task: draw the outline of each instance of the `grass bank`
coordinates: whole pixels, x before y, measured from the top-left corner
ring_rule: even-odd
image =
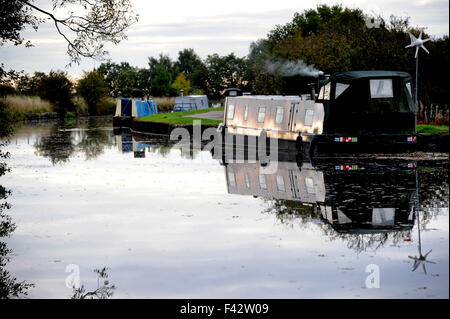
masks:
[[[185,111],[166,113],[161,113],[147,116],[136,119],[140,121],[171,124],[188,125],[192,125],[194,120],[201,120],[202,124],[219,125],[222,121],[218,120],[214,120],[206,119],[191,117],[183,117],[186,115],[190,115],[197,114],[206,113],[210,111],[223,111],[223,107],[219,108],[213,108],[198,110],[189,111]]]
[[[449,126],[443,125],[432,125],[422,124],[418,124],[417,127],[417,132],[420,133],[432,134],[443,133],[449,133]]]

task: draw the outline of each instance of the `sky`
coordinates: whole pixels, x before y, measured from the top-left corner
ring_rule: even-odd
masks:
[[[241,57],[247,55],[251,42],[264,37],[277,24],[284,24],[292,20],[294,13],[313,8],[326,1],[304,0],[251,1],[233,0],[223,1],[201,0],[184,1],[180,0],[164,1],[132,0],[135,11],[140,16],[139,22],[131,26],[127,32],[128,39],[115,46],[110,44],[106,45],[111,61],[116,62],[125,61],[136,67],[146,67],[149,56],[157,56],[161,53],[168,54],[172,59],[176,59],[179,51],[185,48],[193,48],[202,59],[215,52],[222,56],[232,53]],[[0,60],[6,67],[32,74],[36,71],[47,72],[51,70],[63,70],[73,77],[77,77],[99,65],[101,61],[86,58],[78,65],[66,66],[70,62],[66,50],[66,43],[57,33],[53,24],[41,24],[38,31],[26,30],[21,34],[35,46],[28,48],[8,44],[0,47]],[[374,2],[373,0],[341,0],[337,2],[348,8],[359,8],[369,14],[380,14],[387,18],[392,14],[409,18],[412,26],[425,27],[428,34],[435,37],[440,37],[449,33],[449,0],[382,0]],[[35,4],[43,8],[50,8],[51,0],[35,0]],[[64,12],[58,12],[62,18]]]

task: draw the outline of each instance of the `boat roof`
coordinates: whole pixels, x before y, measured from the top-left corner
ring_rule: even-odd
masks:
[[[176,97],[177,99],[182,98],[197,98],[201,97],[202,98],[206,97],[206,95],[190,95],[186,96],[180,96]]]
[[[302,97],[301,97],[297,95],[288,96],[278,95],[245,95],[241,96],[237,96],[229,97],[230,98],[246,99],[255,100],[253,99],[262,100],[302,100]]]
[[[338,72],[334,74],[330,77],[329,81],[334,81],[338,82],[347,83],[351,82],[352,80],[364,78],[386,78],[399,77],[404,78],[411,79],[411,75],[406,72],[395,71],[375,70],[363,71],[358,71]]]

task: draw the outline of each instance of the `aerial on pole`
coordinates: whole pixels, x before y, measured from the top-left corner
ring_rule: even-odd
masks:
[[[420,32],[419,37],[417,38],[410,32],[408,32],[410,37],[411,43],[412,44],[407,45],[405,48],[415,47],[416,49],[415,53],[416,65],[416,71],[415,92],[415,130],[417,133],[417,121],[418,99],[418,54],[419,48],[422,48],[425,52],[429,54],[429,51],[425,48],[424,43],[430,40],[430,38],[426,39],[422,39],[423,29],[423,27]]]

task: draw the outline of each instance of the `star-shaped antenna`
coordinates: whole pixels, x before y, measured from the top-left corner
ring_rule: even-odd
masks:
[[[421,29],[420,33],[418,38],[417,38],[410,32],[408,32],[410,37],[411,43],[404,48],[415,47],[416,47],[415,58],[417,58],[419,48],[421,48],[426,52],[429,54],[429,52],[425,47],[423,44],[428,41],[430,40],[430,38],[426,39],[422,39],[423,29]]]
[[[414,121],[415,127],[415,132],[417,132],[417,120],[418,98],[418,54],[419,48],[422,48],[425,52],[429,54],[429,51],[425,48],[423,44],[428,41],[430,40],[430,38],[426,39],[422,39],[423,31],[423,27],[420,32],[419,37],[417,38],[410,32],[408,32],[410,37],[411,43],[404,48],[416,47],[415,57],[416,61],[416,71],[415,92],[415,97],[414,95],[415,103]]]
[[[407,256],[411,259],[414,260],[414,263],[412,271],[414,272],[420,265],[421,264],[422,264],[424,273],[427,274],[425,266],[425,263],[430,263],[434,264],[436,263],[428,260],[426,260],[426,259],[428,255],[432,250],[431,250],[423,256],[421,253],[419,248],[419,257]]]

